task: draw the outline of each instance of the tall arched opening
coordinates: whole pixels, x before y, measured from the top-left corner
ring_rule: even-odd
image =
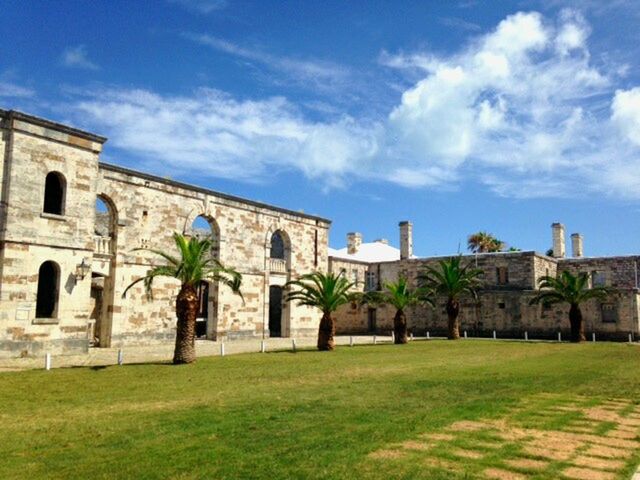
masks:
[[[287,337],[291,335],[290,320],[291,306],[283,301],[283,286],[290,280],[291,248],[290,238],[283,229],[275,229],[269,232],[265,246],[267,261],[267,288],[265,292],[269,305],[265,320],[265,328],[268,332],[268,337]]]
[[[218,293],[219,289],[218,282],[206,281],[202,281],[198,287],[199,304],[196,325],[196,338],[216,340],[217,337],[218,317]],[[187,234],[193,236],[200,238],[209,237],[212,241],[211,255],[218,260],[220,256],[220,250],[219,245],[220,237],[218,225],[213,218],[205,215],[199,215],[193,221]]]

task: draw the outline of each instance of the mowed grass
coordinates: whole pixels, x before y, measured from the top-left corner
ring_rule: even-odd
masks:
[[[577,345],[563,344],[464,340],[415,342],[402,346],[389,345],[342,347],[333,352],[304,351],[200,358],[195,365],[181,366],[155,364],[0,373],[0,479],[77,478],[195,479],[200,478],[316,478],[333,479],[378,478],[482,478],[481,472],[499,462],[499,456],[516,454],[517,445],[503,445],[503,453],[480,460],[451,457],[448,462],[459,465],[454,472],[425,458],[431,454],[417,450],[404,459],[374,454],[428,434],[442,432],[458,420],[500,419],[510,414],[518,422],[532,421],[540,428],[562,428],[568,420],[563,414],[538,421],[519,406],[534,405],[547,393],[554,395],[544,402],[571,404],[579,396],[581,403],[598,403],[613,398],[631,401],[625,411],[632,411],[640,398],[640,347],[623,344],[605,343]],[[618,479],[630,474],[640,455],[634,453],[617,472]],[[530,478],[554,478],[541,473]],[[447,447],[437,455],[447,457]]]

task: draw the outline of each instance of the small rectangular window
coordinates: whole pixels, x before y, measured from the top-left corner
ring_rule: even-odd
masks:
[[[617,305],[612,303],[603,303],[601,306],[601,317],[603,323],[617,323],[618,317]]]
[[[366,290],[369,291],[373,291],[377,289],[376,280],[376,276],[375,272],[366,272]]]
[[[504,285],[508,284],[508,268],[506,267],[497,267],[496,270],[497,284],[500,285]]]
[[[358,277],[358,273],[357,269],[353,269],[352,272],[352,282],[356,285],[354,286],[358,286],[358,282],[359,278]]]
[[[606,277],[605,272],[592,271],[591,275],[592,285],[593,287],[600,286],[605,286],[606,284]]]
[[[505,309],[505,306],[506,308],[505,302],[500,302],[499,301],[498,306],[501,309]]]

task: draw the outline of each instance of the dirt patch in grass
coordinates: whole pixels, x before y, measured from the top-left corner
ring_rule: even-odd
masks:
[[[500,480],[524,480],[527,478],[522,474],[511,471],[497,468],[489,468],[491,469],[486,469],[483,473],[486,478]]]
[[[578,456],[572,460],[572,463],[577,466],[594,468],[606,470],[617,470],[621,469],[625,467],[625,462],[618,460],[606,459],[597,457],[583,456]]]
[[[573,467],[569,467],[563,471],[563,475],[569,478],[579,480],[615,480],[616,476],[613,472],[607,472],[586,468]]]
[[[515,458],[517,459],[506,460],[505,463],[506,464],[517,469],[530,470],[540,470],[544,469],[548,467],[549,463],[545,461],[532,459],[528,458]]]

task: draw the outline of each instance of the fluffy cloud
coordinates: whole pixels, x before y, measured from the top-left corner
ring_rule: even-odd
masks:
[[[99,70],[99,66],[95,63],[89,60],[85,45],[80,45],[66,48],[62,54],[61,59],[61,63],[66,67],[73,68],[77,68],[89,70]]]
[[[640,152],[640,88],[616,91],[617,67],[607,71],[592,64],[588,46],[590,27],[577,11],[565,10],[553,21],[537,13],[519,13],[505,18],[493,31],[475,38],[454,55],[438,56],[428,52],[395,55],[383,52],[380,62],[414,80],[388,114],[374,122],[343,116],[336,120],[310,121],[292,102],[280,97],[244,101],[214,90],[202,89],[189,96],[164,96],[140,90],[111,90],[82,100],[73,107],[93,127],[107,134],[116,147],[137,153],[163,169],[190,170],[213,176],[247,180],[263,179],[282,169],[297,170],[332,187],[359,180],[389,181],[409,188],[453,186],[462,178],[480,181],[500,195],[521,197],[558,196],[593,192],[640,198]],[[255,53],[210,37],[193,39],[236,55],[254,58]]]

